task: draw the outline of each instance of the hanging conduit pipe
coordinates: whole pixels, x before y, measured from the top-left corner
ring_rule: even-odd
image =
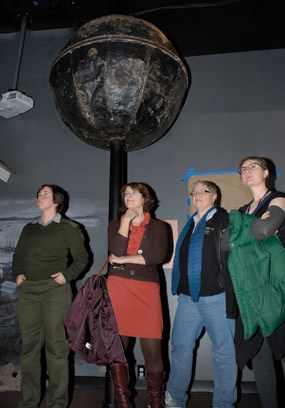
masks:
[[[16,64],[13,82],[12,84],[12,88],[13,90],[17,89],[18,83],[19,74],[20,70],[22,57],[24,46],[26,32],[27,22],[27,17],[25,14],[22,19],[20,33],[20,37],[18,51]]]

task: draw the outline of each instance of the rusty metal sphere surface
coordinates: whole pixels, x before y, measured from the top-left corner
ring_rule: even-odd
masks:
[[[87,143],[107,150],[114,139],[124,141],[126,150],[140,149],[154,142],[164,135],[173,123],[181,108],[188,86],[188,75],[187,70],[171,43],[157,27],[143,20],[129,16],[109,15],[91,21],[80,28],[59,54],[52,65],[50,75],[50,84],[54,93],[57,109],[62,119],[75,135]]]

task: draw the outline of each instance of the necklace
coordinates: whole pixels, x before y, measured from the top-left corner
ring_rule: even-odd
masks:
[[[268,194],[271,191],[267,190],[264,194],[259,200],[260,201],[258,201],[256,206],[252,212],[253,213],[257,210],[264,199]],[[251,205],[254,201],[253,199],[249,204],[247,208],[246,214],[248,214],[250,210]]]

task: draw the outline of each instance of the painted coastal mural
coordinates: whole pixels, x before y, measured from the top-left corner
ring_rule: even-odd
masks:
[[[39,217],[34,200],[14,199],[1,199],[0,206],[0,367],[10,363],[14,366],[15,372],[19,372],[20,368],[19,362],[20,342],[20,336],[18,324],[17,301],[17,286],[12,276],[12,260],[14,251],[21,232],[24,226],[29,222]],[[84,228],[87,234],[90,248],[93,253],[93,264],[90,269],[82,279],[78,280],[76,285],[78,289],[83,285],[86,278],[97,271],[103,262],[107,254],[107,224],[106,205],[100,205],[81,199],[72,201],[67,216],[72,219],[80,223]],[[75,367],[77,375],[100,375],[100,371],[104,371],[104,369],[93,365],[89,365],[76,355],[75,358]]]

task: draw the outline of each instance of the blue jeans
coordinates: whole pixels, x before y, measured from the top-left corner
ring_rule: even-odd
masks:
[[[222,408],[232,408],[237,398],[236,386],[237,374],[237,368],[235,354],[234,338],[235,322],[231,319],[227,319],[226,315],[225,294],[222,293],[214,296],[200,297],[199,302],[192,302],[191,297],[181,294],[178,298],[178,303],[172,332],[171,369],[167,387],[168,391],[181,408],[185,408],[187,403],[188,397],[187,393],[191,377],[193,353],[196,341],[204,326],[212,343],[214,388],[212,406]]]

